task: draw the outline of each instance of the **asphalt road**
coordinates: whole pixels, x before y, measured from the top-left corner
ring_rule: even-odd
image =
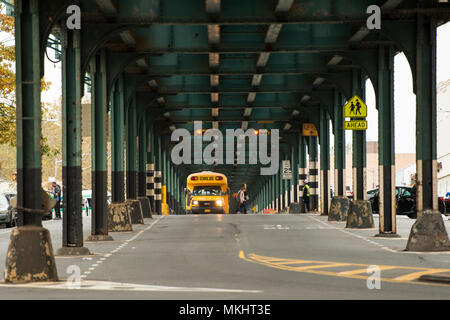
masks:
[[[328,223],[325,218],[318,215],[224,215],[156,216],[152,219],[146,219],[145,225],[134,225],[134,232],[111,233],[115,241],[84,243],[94,254],[86,257],[55,257],[61,282],[52,284],[0,285],[0,298],[6,299],[258,299],[450,299],[450,285],[428,283],[416,281],[421,274],[441,272],[450,268],[450,253],[417,253],[403,252],[413,220],[403,216],[398,217],[398,232],[403,238],[374,238],[379,229],[351,230],[345,228],[345,223]],[[43,222],[45,227],[51,231],[54,252],[61,246],[61,220]],[[374,265],[380,269],[381,289],[369,289],[367,268]],[[10,229],[0,229],[0,260],[5,261]],[[76,270],[80,270],[80,287],[71,287],[78,282],[65,280],[76,274]],[[84,217],[84,238],[89,234],[90,218]],[[450,234],[450,221],[446,219],[446,227]],[[379,220],[374,215],[376,226]]]

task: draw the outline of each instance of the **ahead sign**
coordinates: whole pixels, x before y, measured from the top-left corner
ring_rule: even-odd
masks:
[[[352,121],[345,121],[344,124],[344,129],[347,130],[367,130],[367,121],[363,120],[356,120]]]

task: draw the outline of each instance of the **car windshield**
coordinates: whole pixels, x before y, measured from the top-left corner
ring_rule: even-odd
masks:
[[[5,195],[6,194],[0,194],[0,210],[4,210],[8,209],[9,204],[7,199]]]
[[[220,186],[195,186],[193,190],[193,196],[213,196],[220,195],[221,190]]]

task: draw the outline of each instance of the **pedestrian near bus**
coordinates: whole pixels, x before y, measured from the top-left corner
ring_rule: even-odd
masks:
[[[239,213],[247,214],[247,209],[246,204],[249,198],[247,194],[246,195],[247,188],[246,183],[242,183],[241,187],[236,196],[239,204],[237,211]]]

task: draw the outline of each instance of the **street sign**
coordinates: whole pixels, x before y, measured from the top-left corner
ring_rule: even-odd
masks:
[[[359,96],[355,95],[354,97],[350,99],[346,105],[344,107],[344,117],[355,118],[363,118],[367,117],[367,107],[364,101]]]
[[[291,167],[290,164],[290,160],[282,160],[282,170],[283,176],[281,177],[285,180],[287,180],[291,179],[292,175]]]
[[[310,123],[304,123],[302,127],[303,136],[318,136],[318,132],[314,124]]]
[[[354,120],[352,121],[345,121],[344,124],[344,130],[367,130],[367,121],[365,120]]]

